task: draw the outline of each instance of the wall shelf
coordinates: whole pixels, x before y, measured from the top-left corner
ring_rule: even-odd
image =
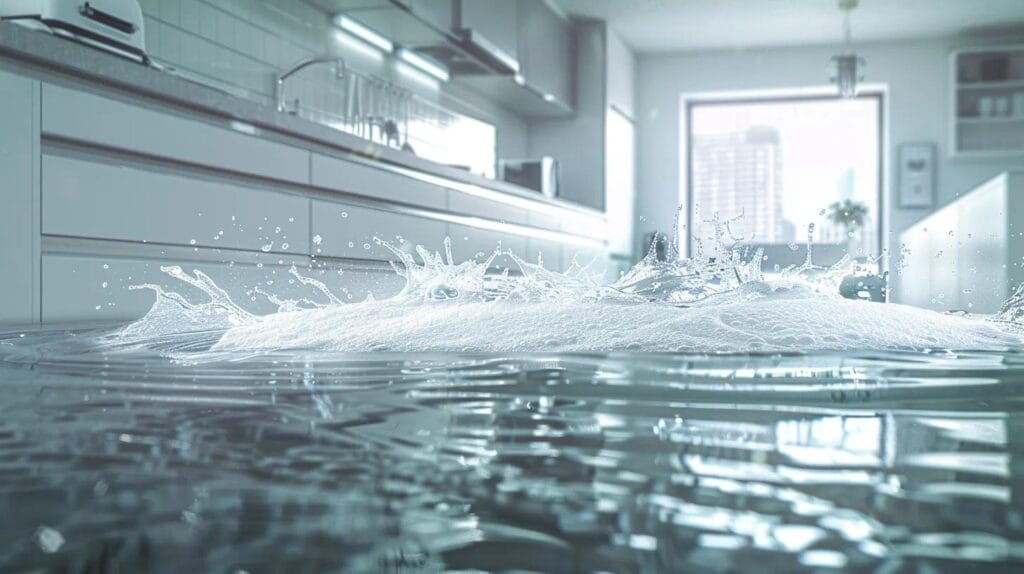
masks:
[[[949,152],[952,157],[969,159],[1024,156],[1024,45],[1005,45],[977,47],[954,51],[950,58],[950,84],[951,100],[949,126]]]

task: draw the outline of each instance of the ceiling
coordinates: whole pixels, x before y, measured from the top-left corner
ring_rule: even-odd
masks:
[[[612,28],[634,49],[640,52],[686,51],[838,43],[842,38],[842,17],[837,0],[554,0],[567,14],[607,20]],[[951,36],[976,28],[1007,28],[1012,22],[1024,26],[1024,0],[860,0],[860,5],[852,14],[854,41],[874,41]]]

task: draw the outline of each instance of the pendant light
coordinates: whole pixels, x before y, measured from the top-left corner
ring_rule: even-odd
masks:
[[[850,17],[851,12],[858,6],[859,0],[839,0],[839,8],[843,11],[844,19],[843,23],[844,31],[845,48],[844,53],[831,57],[831,74],[830,81],[837,85],[839,95],[844,98],[851,98],[857,96],[858,82],[864,81],[862,71],[866,64],[865,60],[853,52],[852,45],[852,35]]]

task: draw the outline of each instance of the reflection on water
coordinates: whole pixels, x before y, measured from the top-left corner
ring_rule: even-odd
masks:
[[[98,350],[90,333],[5,335],[0,349],[0,571],[330,572],[430,572],[447,569],[634,572],[838,569],[929,572],[983,567],[997,573],[1024,566],[1024,402],[1020,391],[1024,354],[678,355],[352,355],[292,352],[187,365],[132,350]]]

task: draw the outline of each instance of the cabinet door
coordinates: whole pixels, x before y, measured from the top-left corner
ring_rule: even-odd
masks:
[[[542,0],[519,0],[518,5],[519,28],[518,37],[520,60],[520,72],[528,85],[544,94],[549,94],[571,107],[575,106],[574,89],[575,80],[574,59],[575,39],[572,25],[561,16],[557,14]]]
[[[0,99],[4,104],[0,111],[0,203],[0,268],[3,272],[3,278],[0,282],[0,324],[31,322],[38,319],[38,273],[38,224],[39,122],[39,83],[26,78],[0,71]]]
[[[451,239],[453,257],[456,262],[460,262],[473,258],[484,260],[497,250],[510,251],[524,260],[527,256],[527,237],[459,224],[449,224],[448,233]],[[516,268],[512,260],[507,257],[498,257],[493,264],[500,269],[506,267]]]
[[[407,252],[411,252],[418,244],[433,252],[442,250],[446,230],[444,222],[408,214],[316,200],[312,208],[313,255],[381,261],[392,261],[398,258],[383,246],[377,244],[374,238],[379,238]]]
[[[309,199],[239,184],[169,171],[150,170],[137,164],[119,165],[45,154],[42,160],[44,177],[42,187],[42,229],[44,234],[190,246],[199,246],[296,254],[309,254]]]
[[[459,28],[472,30],[475,36],[482,36],[485,41],[514,60],[518,60],[518,5],[516,1],[502,0],[459,0]]]
[[[108,321],[128,321],[140,318],[151,308],[155,296],[151,290],[130,289],[134,285],[150,283],[179,294],[192,303],[209,301],[209,297],[197,289],[161,271],[161,266],[178,265],[187,272],[201,271],[211,278],[238,305],[249,312],[262,315],[275,312],[279,307],[255,289],[283,299],[297,300],[306,299],[323,304],[330,302],[325,295],[310,287],[292,279],[288,265],[244,263],[233,264],[182,260],[164,260],[86,255],[44,255],[42,259],[43,281],[42,300],[43,320],[49,322]],[[323,282],[336,297],[344,302],[364,301],[369,294],[380,300],[392,296],[404,286],[404,281],[390,270],[375,271],[344,268],[340,274],[338,268],[319,265],[315,268],[301,267],[297,270],[304,276]],[[278,257],[260,257],[272,262]]]
[[[447,196],[445,189],[417,179],[360,163],[313,153],[311,167],[312,185],[383,200],[391,200],[421,206],[426,206],[445,209]]]
[[[404,0],[405,4],[418,16],[424,19],[437,29],[446,32],[452,31],[453,23],[454,0]]]
[[[562,245],[556,241],[530,237],[527,243],[527,254],[526,261],[532,264],[536,264],[541,257],[545,269],[552,271],[559,272],[563,271],[562,258]]]
[[[45,83],[42,87],[42,131],[47,134],[209,167],[304,184],[309,180],[309,151],[296,148],[142,105],[130,104],[85,92]]]

